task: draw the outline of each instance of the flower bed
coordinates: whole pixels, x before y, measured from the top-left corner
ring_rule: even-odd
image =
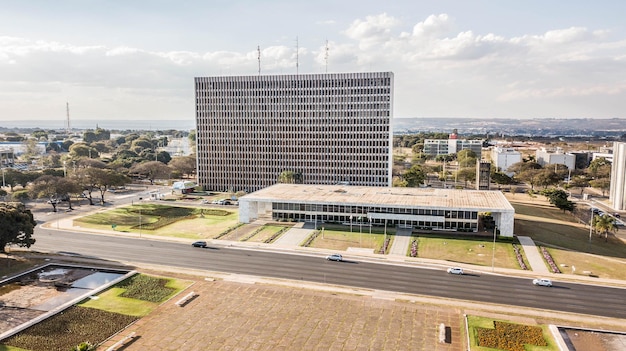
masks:
[[[521,269],[526,270],[528,269],[524,261],[519,248],[517,245],[513,244],[512,243],[516,257],[521,268]]]
[[[506,322],[494,321],[494,329],[480,328],[476,328],[478,343],[479,346],[510,351],[526,351],[525,344],[544,346],[548,345],[543,336],[542,328],[533,326],[515,324]]]
[[[561,273],[560,269],[558,267],[554,261],[552,257],[545,247],[541,246],[540,249],[544,258],[548,264],[550,268],[553,273]]]
[[[418,251],[418,241],[417,239],[412,241],[411,246],[410,257],[417,257]]]

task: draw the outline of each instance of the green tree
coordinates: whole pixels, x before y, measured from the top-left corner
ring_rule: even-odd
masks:
[[[606,178],[601,178],[599,179],[595,179],[590,181],[589,184],[594,188],[600,189],[602,191],[603,197],[610,188],[610,179]]]
[[[467,187],[467,183],[468,181],[472,182],[476,180],[476,168],[474,167],[465,167],[458,170],[455,175],[456,178],[464,181],[464,186]]]
[[[78,182],[72,179],[50,175],[42,175],[31,183],[29,187],[29,192],[32,198],[49,198],[54,212],[57,212],[57,205],[62,201],[68,201],[68,207],[71,211],[72,207],[71,197],[82,190]]]
[[[604,235],[605,239],[605,242],[608,242],[608,234],[612,232],[616,232],[618,228],[615,220],[613,217],[605,214],[598,216],[599,215],[594,216],[593,226],[595,231],[600,235]]]
[[[31,133],[31,136],[37,140],[44,140],[44,141],[48,139],[48,134],[46,131],[42,130],[36,130]]]
[[[172,169],[180,171],[183,175],[188,177],[194,175],[196,171],[196,156],[180,156],[178,157],[174,157],[168,164]]]
[[[459,162],[459,166],[462,167],[468,167],[475,166],[476,162],[477,156],[475,152],[469,149],[464,149],[466,150],[462,150],[457,153],[457,161]]]
[[[568,193],[562,189],[551,188],[549,189],[545,189],[541,191],[541,194],[547,197],[550,203],[554,205],[561,210],[566,211],[573,212],[575,205],[574,203],[568,200]]]
[[[24,204],[17,202],[0,202],[0,249],[4,254],[7,245],[12,244],[28,248],[35,243],[35,239],[32,237],[36,223],[30,210],[26,208]]]
[[[424,183],[425,177],[424,171],[423,171],[421,166],[419,165],[413,165],[409,170],[405,172],[403,176],[404,180],[406,180],[408,188],[409,187],[416,187]]]
[[[140,177],[142,177],[149,180],[152,185],[155,179],[164,178],[169,178],[171,172],[171,168],[161,162],[157,161],[148,161],[146,162],[140,163],[133,166],[130,170],[130,172],[135,174]]]

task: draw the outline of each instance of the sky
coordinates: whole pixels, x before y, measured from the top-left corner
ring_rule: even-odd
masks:
[[[538,0],[514,1],[492,0],[376,0],[264,0],[188,0],[0,0],[0,121],[31,120],[65,120],[68,101],[71,120],[195,120],[194,76],[259,75],[259,50],[261,74],[329,73],[389,71],[394,73],[394,117],[541,118],[626,118],[626,1]]]

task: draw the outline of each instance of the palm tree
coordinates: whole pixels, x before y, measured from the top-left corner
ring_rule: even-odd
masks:
[[[597,214],[594,218],[593,228],[601,235],[604,234],[605,238],[605,242],[608,242],[608,232],[616,232],[618,228],[617,227],[614,217],[605,214],[598,216]]]

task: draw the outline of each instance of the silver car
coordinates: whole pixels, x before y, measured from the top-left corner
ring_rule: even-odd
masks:
[[[538,278],[533,280],[533,284],[539,286],[543,286],[550,287],[552,286],[552,282],[550,279],[542,278]]]
[[[343,258],[341,254],[332,254],[328,256],[326,256],[326,260],[333,261],[343,261]]]

